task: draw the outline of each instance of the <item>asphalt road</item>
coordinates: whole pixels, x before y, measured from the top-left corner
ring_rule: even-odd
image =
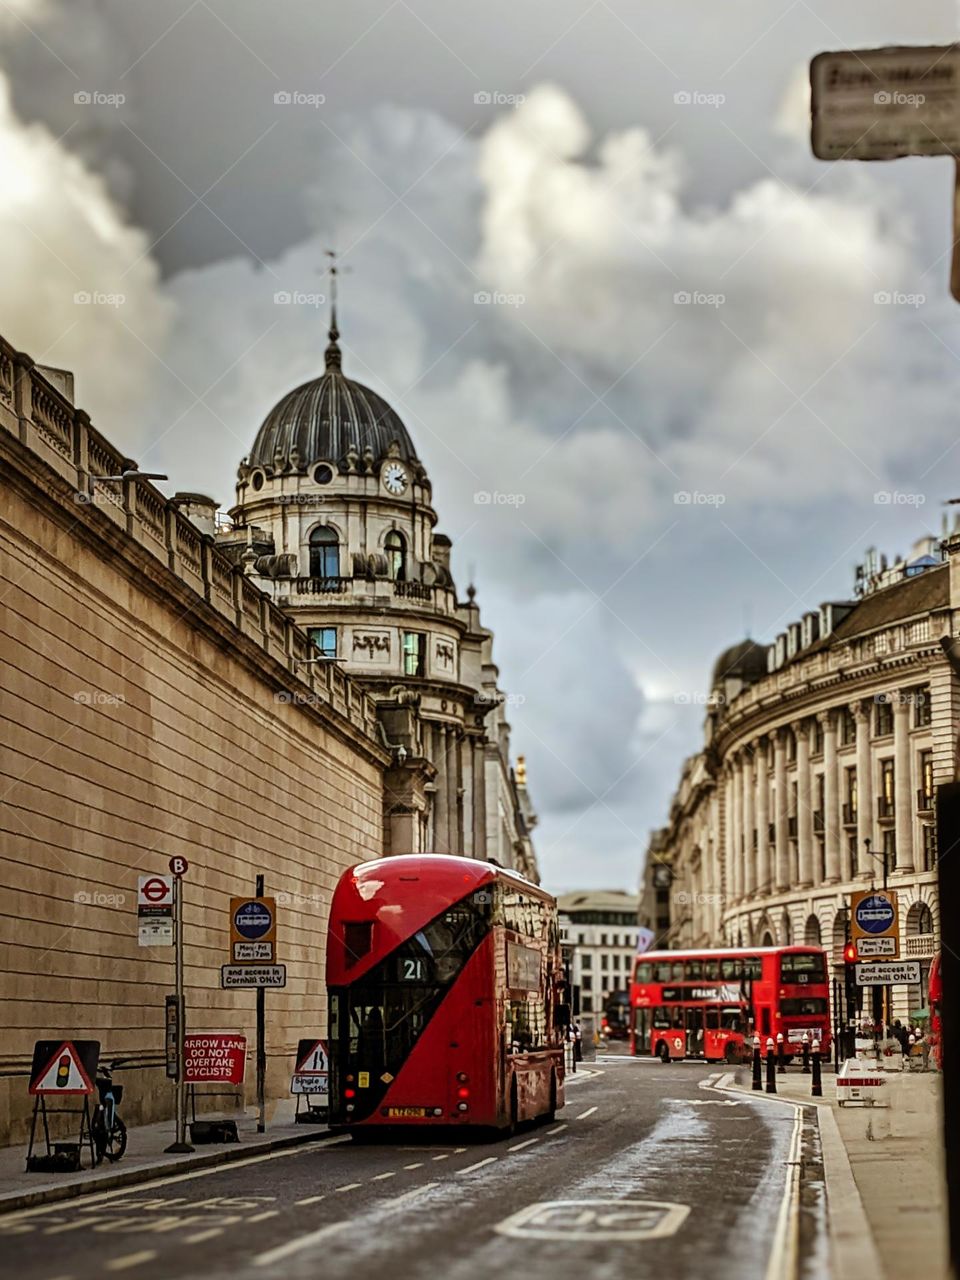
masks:
[[[453,1142],[441,1135],[387,1145],[359,1145],[340,1135],[333,1139],[0,1218],[0,1247],[9,1274],[20,1280],[71,1280],[118,1275],[141,1280],[308,1280],[354,1280],[368,1274],[378,1280],[467,1280],[513,1274],[543,1280],[627,1280],[639,1275],[740,1280],[775,1278],[782,1248],[789,1160],[795,1156],[796,1120],[793,1108],[706,1088],[718,1073],[704,1066],[603,1057],[570,1080],[566,1107],[556,1121],[496,1142]]]

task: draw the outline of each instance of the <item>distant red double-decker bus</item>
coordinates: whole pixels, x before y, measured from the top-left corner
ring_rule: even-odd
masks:
[[[631,1051],[636,1055],[651,1054],[665,1060],[695,1057],[711,1060],[739,1061],[752,1049],[746,1038],[757,1033],[763,1042],[782,1033],[787,1057],[800,1052],[805,1032],[811,1042],[818,1039],[825,1057],[831,1048],[827,958],[823,949],[801,946],[777,948],[725,949],[684,952],[669,951],[644,953],[635,960],[631,994]]]
[[[556,904],[551,896],[525,879],[486,862],[443,855],[402,855],[364,863],[343,874],[332,901],[327,950],[331,1125],[357,1130],[381,1126],[466,1126],[512,1129],[521,1121],[552,1116],[564,1102],[564,1036],[570,1013],[565,1003]]]

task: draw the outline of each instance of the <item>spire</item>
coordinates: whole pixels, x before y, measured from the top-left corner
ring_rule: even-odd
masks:
[[[325,250],[326,254],[331,260],[328,272],[331,282],[331,303],[330,324],[328,334],[329,341],[325,353],[325,365],[326,371],[341,370],[341,353],[338,341],[340,335],[337,323],[337,287],[339,270],[337,262],[337,252],[333,250]]]

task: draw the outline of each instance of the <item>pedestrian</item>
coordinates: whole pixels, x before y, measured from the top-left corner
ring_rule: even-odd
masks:
[[[574,1020],[572,1027],[573,1049],[574,1061],[578,1062],[582,1061],[582,1031],[579,1021]]]

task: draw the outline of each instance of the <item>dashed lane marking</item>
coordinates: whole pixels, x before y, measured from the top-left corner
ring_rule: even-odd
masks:
[[[587,1118],[596,1112],[598,1109],[595,1105],[579,1115],[574,1118],[577,1120],[582,1120]]]
[[[195,1233],[186,1237],[184,1242],[188,1244],[197,1244],[216,1237],[223,1233],[224,1227],[214,1227],[209,1229]]]
[[[336,1188],[336,1192],[341,1193],[351,1191],[359,1188],[362,1184],[354,1182],[356,1183],[345,1184]]]
[[[448,1159],[450,1157],[449,1153],[444,1154],[432,1157],[433,1161],[439,1161]]]
[[[465,1168],[457,1171],[457,1175],[463,1175],[474,1171],[492,1163],[497,1162],[498,1158],[491,1156]]]
[[[152,1250],[146,1250],[111,1260],[104,1264],[106,1271],[119,1271],[126,1270],[153,1260],[157,1257],[157,1252]]]
[[[423,1167],[424,1162],[415,1162],[404,1166],[404,1170],[414,1170]]]
[[[556,1135],[566,1130],[569,1126],[564,1123],[556,1126],[547,1131],[546,1136],[548,1137]]]
[[[520,1150],[540,1141],[539,1137],[534,1137],[508,1148],[508,1152],[512,1152]]]
[[[262,1212],[246,1219],[246,1223],[256,1223],[278,1215],[280,1211],[275,1209]]]
[[[352,1225],[358,1219],[353,1219],[330,1224],[310,1233],[286,1242],[253,1258],[253,1265],[260,1267],[272,1266],[277,1262],[314,1245]],[[440,1185],[440,1182],[428,1182],[390,1200],[380,1203],[379,1208],[389,1209],[393,1206]]]
[[[385,1180],[397,1176],[395,1171],[388,1171],[375,1176],[370,1180],[373,1182]]]
[[[296,1206],[303,1206],[319,1202],[325,1198],[324,1194],[318,1194],[295,1201]]]

